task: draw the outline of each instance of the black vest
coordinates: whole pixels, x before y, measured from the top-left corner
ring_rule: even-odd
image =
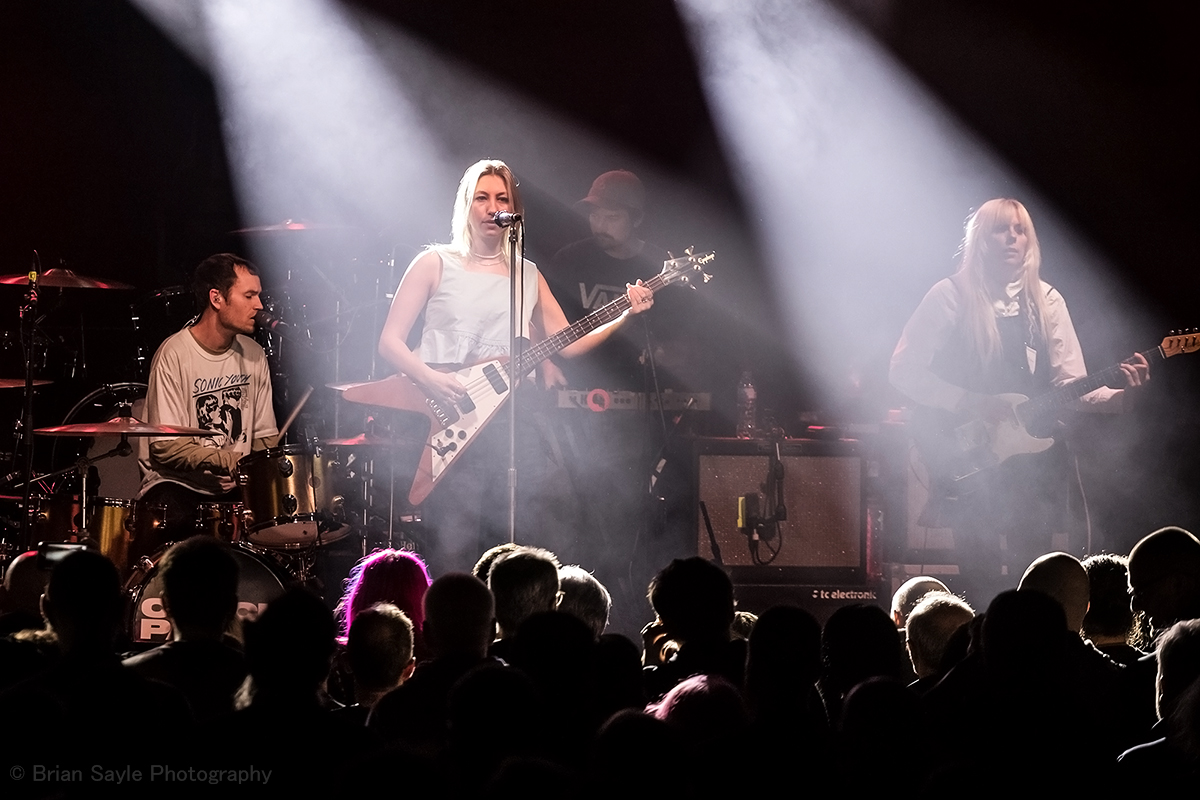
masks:
[[[1022,310],[1016,316],[996,318],[1000,341],[1000,349],[986,365],[972,347],[965,318],[960,317],[956,326],[956,334],[946,348],[936,355],[931,366],[932,371],[943,380],[972,392],[986,394],[1017,393],[1032,397],[1044,393],[1051,385],[1047,347],[1039,330],[1031,331],[1026,306],[1027,300],[1023,294],[1017,298]],[[1030,371],[1028,349],[1035,352],[1035,369]],[[955,287],[961,289],[955,279]]]

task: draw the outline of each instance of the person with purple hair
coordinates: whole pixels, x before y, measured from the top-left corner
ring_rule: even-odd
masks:
[[[383,549],[366,556],[352,570],[346,582],[346,589],[337,607],[338,618],[342,626],[341,637],[348,637],[350,628],[356,615],[378,603],[390,603],[401,609],[412,623],[414,634],[414,654],[419,662],[426,656],[421,630],[424,621],[423,600],[431,581],[427,566],[420,556],[411,551]]]

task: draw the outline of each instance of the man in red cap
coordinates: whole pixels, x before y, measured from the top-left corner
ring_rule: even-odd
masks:
[[[651,278],[660,271],[668,253],[640,239],[638,229],[644,218],[645,190],[638,176],[626,170],[614,170],[595,178],[588,195],[576,205],[588,215],[592,236],[566,246],[555,255],[545,275],[568,320],[573,322],[603,306],[626,291],[626,285]],[[650,335],[653,323],[629,325],[583,359],[561,363],[571,388],[584,389],[596,388],[645,391],[644,353],[652,343]],[[653,310],[642,317],[655,316]]]

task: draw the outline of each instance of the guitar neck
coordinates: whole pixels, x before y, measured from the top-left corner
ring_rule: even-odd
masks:
[[[538,364],[594,330],[617,319],[632,307],[627,295],[622,294],[597,310],[523,351],[516,364],[515,375],[525,375]],[[666,279],[660,274],[643,283],[645,287],[656,293],[667,285]]]
[[[1120,363],[1106,369],[1086,376],[1022,404],[1022,415],[1026,421],[1034,419],[1048,412],[1060,410],[1087,394],[1100,388],[1121,381],[1122,375]],[[1140,353],[1150,363],[1161,361],[1166,357],[1161,345]]]

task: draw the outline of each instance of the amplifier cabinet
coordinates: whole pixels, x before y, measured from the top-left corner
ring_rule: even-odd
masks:
[[[695,439],[697,553],[728,568],[735,583],[849,583],[864,583],[866,576],[867,506],[866,501],[866,462],[857,440],[781,440],[777,449],[773,441],[720,438]],[[765,497],[775,461],[783,464],[782,493],[787,519],[767,528],[756,545],[749,534],[738,529],[739,496],[755,494]],[[776,510],[763,502],[759,515],[768,517]],[[705,509],[712,524],[711,536],[705,521]]]

